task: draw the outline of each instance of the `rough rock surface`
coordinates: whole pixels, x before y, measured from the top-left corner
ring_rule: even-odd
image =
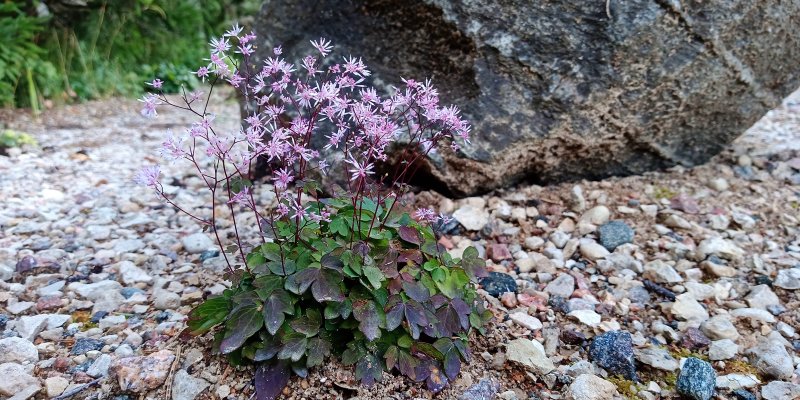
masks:
[[[255,23],[256,31],[265,42],[258,46],[260,58],[271,56],[273,46],[281,42],[292,60],[309,51],[308,41],[322,36],[332,39],[341,55],[362,55],[380,83],[400,84],[400,77],[433,77],[444,102],[458,104],[473,125],[474,141],[457,154],[445,153],[430,160],[419,182],[456,195],[484,192],[519,180],[554,181],[632,174],[673,165],[693,165],[709,159],[800,84],[800,75],[793,66],[800,63],[800,44],[794,30],[800,6],[797,2],[734,0],[699,2],[642,2],[562,0],[556,2],[435,0],[327,0],[266,0]]]

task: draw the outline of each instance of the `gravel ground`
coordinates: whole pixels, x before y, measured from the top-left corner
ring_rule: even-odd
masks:
[[[355,384],[351,369],[330,363],[302,379],[294,378],[285,392],[286,399],[557,399],[668,398],[789,399],[800,398],[800,232],[800,102],[800,95],[793,96],[707,165],[623,178],[549,186],[525,186],[455,201],[425,191],[413,197],[415,204],[433,206],[456,217],[440,242],[455,255],[472,244],[490,259],[491,276],[482,283],[483,295],[497,317],[486,334],[472,339],[474,357],[457,381],[435,397],[403,378],[385,374],[382,383],[368,390]],[[157,163],[153,155],[167,129],[182,129],[188,121],[167,109],[153,122],[138,117],[136,101],[115,100],[58,108],[37,119],[19,111],[0,110],[0,124],[32,134],[43,147],[11,150],[9,157],[0,156],[0,382],[0,398],[67,398],[116,399],[246,399],[252,395],[251,370],[228,367],[223,358],[210,354],[210,338],[187,343],[177,339],[190,309],[205,296],[224,291],[223,262],[212,241],[192,220],[161,204],[148,190],[133,185],[130,178],[143,163]],[[198,178],[182,164],[163,166],[172,180],[167,187],[184,204],[202,208],[207,197]],[[235,116],[238,111],[233,100],[218,98],[222,115]],[[233,130],[237,121],[233,117],[220,121]]]

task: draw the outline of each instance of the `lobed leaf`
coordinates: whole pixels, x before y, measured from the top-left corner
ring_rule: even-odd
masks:
[[[284,362],[274,362],[272,363],[263,363],[258,366],[255,373],[256,400],[272,400],[277,399],[290,380],[291,372],[289,366]]]
[[[353,302],[353,315],[356,320],[359,321],[359,329],[366,337],[370,342],[380,337],[381,333],[381,327],[385,326],[385,316],[380,308],[372,301],[364,299],[360,299]]]
[[[230,301],[223,296],[220,296],[208,299],[192,310],[187,321],[187,325],[191,334],[196,336],[207,332],[224,321],[230,311]]]
[[[222,354],[228,354],[240,348],[248,338],[255,334],[264,324],[264,320],[256,306],[248,306],[242,307],[232,313],[226,324],[226,331],[225,335],[220,343],[219,349]]]

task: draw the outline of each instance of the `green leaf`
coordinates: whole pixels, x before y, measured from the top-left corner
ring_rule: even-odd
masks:
[[[325,319],[332,319],[340,317],[343,319],[347,319],[352,312],[352,304],[350,300],[346,299],[345,301],[339,302],[328,302],[324,311],[324,315]]]
[[[265,275],[259,277],[254,280],[253,284],[256,288],[256,292],[261,300],[266,300],[275,290],[282,289],[284,284],[284,280],[282,277],[274,275]]]
[[[363,273],[373,288],[377,289],[381,288],[383,279],[384,281],[384,276],[380,269],[375,266],[369,265],[363,267]]]
[[[331,232],[338,234],[345,237],[349,236],[350,230],[346,218],[342,216],[338,216],[331,219],[331,221],[328,226]]]
[[[199,335],[207,332],[224,321],[230,310],[230,301],[223,296],[219,296],[208,299],[191,311],[187,324],[192,335]]]
[[[381,362],[375,355],[370,353],[361,358],[356,364],[355,374],[356,378],[360,380],[362,384],[368,387],[373,385],[376,381],[380,381],[383,372]]]
[[[316,337],[309,340],[308,347],[306,354],[307,358],[306,363],[306,367],[311,367],[321,365],[324,360],[324,358],[330,354],[331,347],[331,343],[323,338]]]
[[[296,319],[291,322],[290,325],[296,332],[303,334],[307,337],[312,337],[318,334],[322,320],[320,313],[313,309],[306,310],[306,315]]]
[[[250,252],[246,257],[246,263],[250,268],[255,267],[266,264],[266,259],[261,253],[255,252]]]
[[[471,280],[476,281],[480,278],[488,276],[488,272],[486,270],[486,263],[484,259],[479,258],[478,252],[476,248],[471,245],[464,250],[461,261],[461,266]]]
[[[462,297],[462,293],[469,283],[469,279],[463,271],[456,269],[450,271],[449,275],[442,282],[435,281],[436,285],[443,294],[452,299],[459,297]]]
[[[248,338],[255,334],[264,325],[264,320],[256,306],[248,306],[246,307],[241,307],[230,316],[226,325],[226,333],[220,344],[220,352],[223,354],[228,354],[240,348]]]
[[[278,260],[276,261],[268,261],[267,265],[269,269],[273,274],[282,276],[286,276],[290,275],[295,272],[296,268],[296,264],[294,260],[286,259],[283,261]]]

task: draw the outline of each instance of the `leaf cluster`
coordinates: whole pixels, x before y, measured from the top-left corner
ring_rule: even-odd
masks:
[[[473,283],[486,274],[485,264],[474,247],[466,249],[461,259],[453,259],[438,243],[433,230],[411,219],[408,214],[389,213],[387,204],[379,205],[368,199],[358,202],[347,199],[330,199],[320,202],[334,211],[328,221],[316,222],[283,219],[266,228],[274,240],[256,247],[247,257],[247,268],[240,270],[233,286],[220,296],[208,299],[191,313],[187,331],[195,336],[214,330],[216,350],[229,356],[232,363],[263,363],[258,373],[276,381],[281,381],[288,368],[305,377],[309,368],[322,364],[327,357],[337,356],[344,364],[355,366],[355,376],[366,386],[381,380],[383,372],[395,371],[425,384],[434,393],[457,377],[463,362],[471,359],[466,337],[473,328],[480,331],[492,315],[476,295]]]

